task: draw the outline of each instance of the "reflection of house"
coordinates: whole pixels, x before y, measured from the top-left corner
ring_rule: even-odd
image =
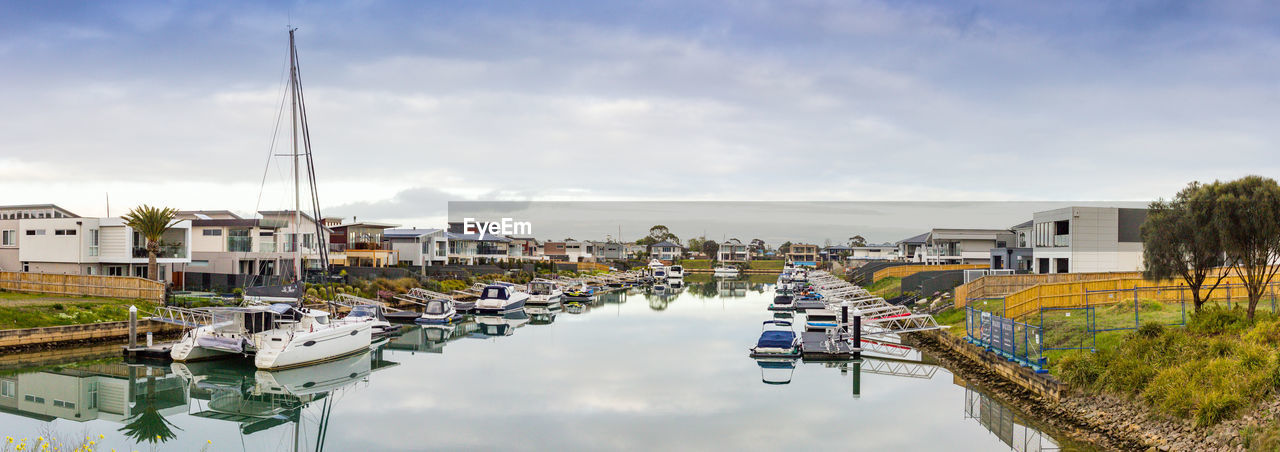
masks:
[[[750,254],[748,250],[748,245],[741,243],[739,239],[734,238],[719,244],[717,252],[717,260],[723,262],[746,262],[750,260]]]
[[[1104,207],[1069,207],[1034,213],[1031,228],[1028,232],[1031,242],[1035,273],[1101,272],[1114,271],[1136,271],[1142,269],[1142,245],[1139,229],[1148,214],[1146,209]]]
[[[649,253],[651,258],[668,261],[672,261],[680,259],[683,255],[684,247],[676,243],[668,241],[663,241],[649,245]]]
[[[27,272],[81,275],[103,275],[148,277],[148,256],[145,238],[131,228],[120,218],[85,218],[61,216],[47,216],[43,218],[19,218],[8,235],[21,237],[18,248],[19,271]],[[191,251],[188,245],[191,240],[191,222],[183,220],[176,223],[163,234],[157,259],[159,266],[159,279],[171,280],[171,272],[179,269],[174,264],[185,264],[191,262]],[[57,214],[65,214],[59,209],[50,209]]]
[[[445,231],[441,229],[414,229],[387,229],[382,232],[383,239],[392,250],[396,251],[400,263],[421,267],[438,266],[446,264],[448,259],[448,245]]]
[[[48,421],[63,419],[79,422],[99,419],[125,423],[146,408],[144,399],[153,400],[158,412],[164,416],[186,412],[186,399],[181,379],[170,373],[167,368],[133,367],[121,364],[104,364],[76,368],[26,373],[0,377],[0,411]]]
[[[787,253],[787,260],[794,262],[808,262],[810,263],[818,261],[818,245],[797,243],[791,245]]]
[[[357,267],[384,267],[397,264],[400,260],[397,251],[383,241],[384,231],[399,226],[391,224],[367,222],[341,224],[331,227],[328,243],[331,262],[336,265],[343,265]]]
[[[722,297],[745,297],[749,286],[748,281],[743,280],[723,279],[717,279],[716,284],[718,295]]]

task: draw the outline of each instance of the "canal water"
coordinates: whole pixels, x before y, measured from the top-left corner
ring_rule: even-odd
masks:
[[[870,357],[859,363],[758,363],[746,355],[770,314],[771,286],[747,280],[719,281],[693,278],[685,287],[658,292],[648,288],[610,294],[589,305],[547,310],[531,308],[522,313],[468,321],[451,329],[408,326],[404,334],[369,353],[332,363],[280,372],[258,372],[250,364],[227,361],[134,367],[112,359],[0,373],[0,435],[17,439],[55,436],[65,444],[88,435],[97,442],[94,450],[304,450],[541,449],[586,450],[617,449],[722,450],[800,449],[1029,451],[1057,449],[1056,441],[1016,413],[915,351]]]

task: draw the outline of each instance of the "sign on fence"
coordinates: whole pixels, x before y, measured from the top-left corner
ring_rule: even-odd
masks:
[[[1041,353],[1041,327],[1019,322],[987,312],[977,310],[969,307],[967,311],[966,325],[969,342],[987,349],[1032,368],[1038,372],[1042,372],[1045,361]]]

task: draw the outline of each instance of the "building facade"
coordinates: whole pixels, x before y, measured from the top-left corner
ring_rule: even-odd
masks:
[[[1034,272],[1039,274],[1124,271],[1138,271],[1143,269],[1142,252],[1143,248],[1139,230],[1147,215],[1147,209],[1103,207],[1069,207],[1034,213],[1029,234],[1034,262]]]

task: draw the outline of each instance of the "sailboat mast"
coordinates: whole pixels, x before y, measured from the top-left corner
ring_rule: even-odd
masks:
[[[301,224],[300,166],[298,146],[298,92],[299,88],[294,33],[296,29],[289,29],[290,46],[291,102],[292,154],[295,195],[294,224],[294,254],[295,281],[301,281],[303,276],[303,270],[301,248],[302,243]]]

